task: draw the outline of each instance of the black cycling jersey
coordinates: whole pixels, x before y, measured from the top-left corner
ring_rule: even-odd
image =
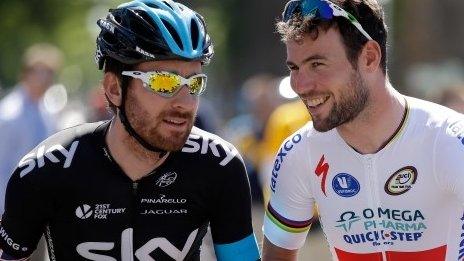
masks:
[[[0,248],[14,258],[28,257],[33,251],[43,233],[47,238],[50,260],[199,260],[201,242],[210,224],[214,245],[229,244],[242,240],[253,234],[251,223],[250,191],[243,161],[235,148],[217,136],[194,127],[182,150],[177,152],[171,152],[164,163],[146,176],[134,182],[122,170],[112,158],[105,142],[105,135],[110,122],[103,122],[80,125],[57,133],[39,145],[22,159],[13,174],[7,187],[5,211],[0,226]]]

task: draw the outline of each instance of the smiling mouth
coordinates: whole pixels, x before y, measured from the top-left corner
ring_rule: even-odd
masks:
[[[311,108],[315,108],[322,105],[323,104],[328,100],[330,96],[328,95],[326,96],[324,96],[312,98],[307,99],[306,102],[307,106]]]
[[[168,123],[168,124],[177,126],[181,126],[187,123],[187,120],[183,119],[175,118],[170,118],[168,119],[164,119],[164,122]]]

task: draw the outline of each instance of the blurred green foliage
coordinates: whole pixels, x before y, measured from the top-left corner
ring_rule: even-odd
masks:
[[[65,55],[65,65],[71,65],[72,64],[77,65],[83,69],[92,67],[91,51],[94,47],[93,41],[86,25],[87,13],[94,2],[89,0],[70,1],[50,0],[29,0],[25,1],[9,0],[2,0],[0,3],[0,26],[1,36],[0,47],[0,79],[5,87],[11,87],[17,80],[21,65],[23,51],[30,45],[39,42],[49,42],[54,44],[61,48]]]
[[[94,62],[95,39],[99,31],[96,21],[99,17],[103,17],[109,8],[116,6],[125,1],[107,0],[83,0],[73,1],[51,0],[0,0],[0,82],[5,89],[11,87],[16,83],[21,67],[22,54],[27,47],[37,42],[47,42],[57,45],[64,53],[65,63],[58,78],[59,82],[64,84],[71,93],[90,88],[97,84],[101,76]],[[227,58],[217,53],[226,53],[229,20],[226,15],[227,5],[232,5],[235,0],[214,1],[201,0],[197,1],[180,1],[193,7],[205,16],[208,26],[216,47],[216,57]],[[207,71],[215,71],[218,75],[225,74],[227,66],[225,60],[214,59],[214,67],[208,67]]]

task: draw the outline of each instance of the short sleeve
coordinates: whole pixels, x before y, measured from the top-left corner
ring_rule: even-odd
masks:
[[[455,195],[464,207],[464,129],[464,116],[461,115],[462,117],[453,121],[447,126],[445,130],[438,134],[436,140],[433,153],[434,157],[434,169],[439,185],[447,191]]]
[[[267,239],[275,245],[287,249],[298,249],[303,245],[312,222],[314,202],[310,186],[309,164],[310,160],[306,158],[305,148],[301,141],[302,136],[298,133],[286,139],[282,145],[275,159],[270,182],[271,195],[270,200],[266,208],[263,231]]]
[[[242,158],[238,155],[227,164],[223,166],[220,174],[221,176],[218,186],[215,191],[217,195],[215,199],[210,223],[213,241],[216,254],[218,260],[259,260],[259,252],[253,231],[251,215],[251,196],[249,183],[245,167]]]
[[[2,217],[0,228],[0,248],[5,253],[15,258],[21,258],[30,256],[35,249],[39,240],[43,233],[45,228],[45,222],[46,202],[42,201],[43,193],[37,183],[37,178],[34,170],[21,178],[21,169],[17,168],[11,177],[7,185],[5,201],[5,211]]]

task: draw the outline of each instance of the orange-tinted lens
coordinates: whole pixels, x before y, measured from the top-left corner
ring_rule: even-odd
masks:
[[[156,92],[161,93],[167,94],[171,94],[175,93],[180,85],[181,81],[180,77],[178,75],[172,74],[161,73],[151,74],[149,84],[151,89]]]
[[[192,79],[191,80],[189,86],[190,93],[192,94],[199,95],[204,91],[206,84],[206,78],[204,77],[196,77]]]

